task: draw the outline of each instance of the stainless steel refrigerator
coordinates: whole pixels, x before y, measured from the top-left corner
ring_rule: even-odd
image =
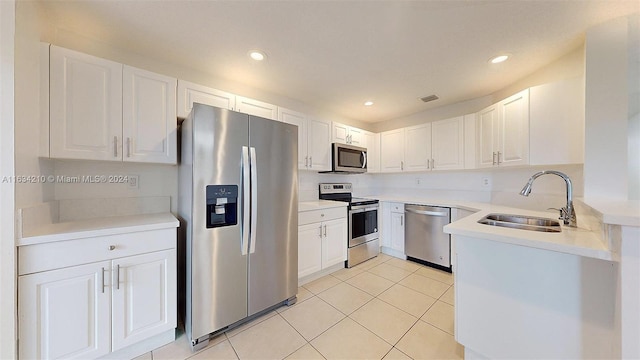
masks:
[[[185,330],[194,349],[205,347],[211,333],[223,331],[228,327],[279,304],[295,302],[297,290],[298,244],[298,229],[297,126],[200,104],[194,104],[192,112],[181,124],[181,150],[179,172],[179,213],[182,223],[181,237],[185,262],[184,304]]]

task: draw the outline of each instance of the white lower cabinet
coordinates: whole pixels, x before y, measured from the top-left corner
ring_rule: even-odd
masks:
[[[59,358],[78,359],[98,358],[111,352],[110,331],[111,295],[109,289],[104,287],[102,281],[104,272],[110,268],[110,261],[89,264],[43,272],[19,277],[18,283],[19,291],[19,359],[55,359]]]
[[[19,248],[19,260],[25,263],[18,278],[19,354],[20,359],[50,359],[54,358],[91,359],[105,356],[124,349],[123,357],[131,355],[126,348],[174,329],[177,325],[177,291],[175,229],[137,233],[114,237],[102,237],[33,245]],[[139,248],[139,242],[158,239],[160,244],[148,244],[149,253],[132,255],[132,249]],[[94,251],[85,254],[73,249],[81,241],[96,243]],[[104,260],[81,265],[69,266],[69,257],[77,256],[75,263],[80,264],[103,256]],[[51,256],[65,252],[67,259],[51,260]]]
[[[382,234],[381,251],[386,254],[401,258],[405,258],[404,251],[404,229],[405,225],[404,210],[404,203],[398,203],[382,202]]]
[[[115,351],[134,344],[157,334],[176,327],[177,312],[176,295],[176,250],[171,250],[157,252],[124,258],[112,261],[111,271],[115,274],[114,286],[111,286],[112,296],[112,350]]]
[[[298,253],[298,278],[300,279],[314,274],[346,261],[347,257],[347,214],[346,207],[333,208],[299,212]]]

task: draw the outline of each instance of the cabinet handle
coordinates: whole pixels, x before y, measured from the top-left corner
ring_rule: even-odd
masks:
[[[430,169],[430,159],[427,159],[427,169]]]
[[[305,167],[308,167],[308,157],[305,157]]]
[[[493,152],[492,155],[492,165],[496,165],[496,152]]]
[[[105,269],[106,268],[102,267],[101,276],[101,292],[104,293],[105,283],[104,278],[105,280]]]
[[[401,215],[400,220],[401,220],[400,223],[401,226],[405,226],[403,224],[403,217],[405,216]]]
[[[322,225],[320,225],[319,228],[320,232],[319,233],[319,237],[322,238],[323,236]]]
[[[120,266],[118,263],[116,270],[116,289],[119,290],[120,278],[119,273],[120,275]]]
[[[115,250],[116,246],[114,245],[109,245],[108,250],[111,251]]]
[[[117,150],[118,144],[118,137],[116,136],[114,136],[114,157],[118,158],[118,148]]]
[[[435,159],[431,159],[431,168],[434,169],[435,169]]]
[[[404,170],[404,161],[401,161],[401,170]]]
[[[324,233],[323,235],[326,239],[327,233],[327,225],[324,225]]]
[[[128,137],[127,138],[127,157],[131,157],[132,140],[132,138]]]
[[[500,157],[501,153],[499,150],[497,153],[497,163],[499,166],[500,162]]]
[[[309,159],[309,167],[311,168],[313,167],[312,156],[310,156]]]

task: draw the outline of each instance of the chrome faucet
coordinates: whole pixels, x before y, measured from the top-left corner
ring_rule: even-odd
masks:
[[[560,220],[563,220],[564,224],[570,227],[577,227],[577,222],[576,215],[572,200],[572,183],[569,177],[565,174],[561,172],[552,170],[548,170],[544,171],[541,171],[531,176],[527,183],[520,192],[520,195],[529,196],[534,180],[543,175],[549,174],[553,174],[559,176],[565,181],[566,185],[566,192],[567,202],[566,207],[559,209],[560,213]]]

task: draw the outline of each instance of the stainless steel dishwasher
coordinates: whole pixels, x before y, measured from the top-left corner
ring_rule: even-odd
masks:
[[[450,223],[450,208],[407,204],[405,208],[406,223],[405,224],[405,253],[408,259],[450,272],[451,272],[450,249],[450,235],[443,232],[443,227]]]

